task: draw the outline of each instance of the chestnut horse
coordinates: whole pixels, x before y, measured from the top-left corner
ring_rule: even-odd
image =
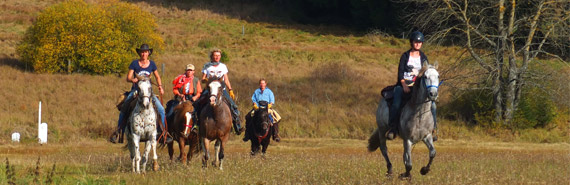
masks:
[[[204,150],[203,167],[207,167],[207,162],[209,158],[209,146],[211,141],[216,141],[215,146],[216,154],[215,159],[212,163],[213,166],[219,165],[219,169],[223,169],[222,164],[224,156],[224,151],[225,145],[228,140],[232,126],[232,119],[230,109],[228,105],[225,101],[222,94],[223,89],[221,81],[218,79],[214,78],[209,80],[208,86],[209,90],[209,98],[210,102],[201,110],[199,120],[199,133],[202,149]]]
[[[193,114],[194,108],[191,101],[186,101],[181,103],[174,107],[174,119],[170,118],[169,122],[168,133],[172,136],[174,140],[178,142],[180,152],[180,156],[178,158],[182,163],[186,163],[188,158],[189,162],[192,158],[192,154],[198,153],[201,147],[197,147],[199,143],[199,139],[197,134],[193,132],[190,132],[190,129],[194,123]],[[168,149],[170,160],[173,160],[173,152],[174,154],[173,142],[168,143]],[[185,145],[189,145],[188,153],[185,152]]]
[[[269,119],[268,106],[267,108],[268,103],[264,101],[259,102],[259,109],[255,110],[253,117],[251,117],[249,121],[246,125],[252,125],[246,129],[251,129],[249,137],[251,142],[251,154],[252,156],[258,153],[261,148],[262,155],[264,155],[270,143],[270,139],[273,134],[273,127],[270,118]]]

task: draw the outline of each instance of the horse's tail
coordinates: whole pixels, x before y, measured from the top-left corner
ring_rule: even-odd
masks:
[[[368,150],[369,152],[373,152],[377,150],[375,149],[378,149],[380,145],[380,141],[379,137],[380,132],[378,128],[377,127],[373,133],[368,140]]]

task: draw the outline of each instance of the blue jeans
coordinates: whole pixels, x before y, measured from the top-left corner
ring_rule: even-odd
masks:
[[[157,97],[155,96],[153,96],[152,100],[156,107],[161,117],[163,127],[165,127],[165,112],[164,108]],[[118,129],[121,129],[121,123],[123,120],[125,116],[125,112],[123,111],[126,105],[122,107],[124,108],[122,109],[121,109],[118,122]],[[124,101],[125,103],[131,100],[133,97],[135,90],[131,90],[128,95],[125,99]],[[161,130],[160,126],[159,128],[158,126],[158,130]]]
[[[397,123],[401,105],[403,93],[403,89],[401,86],[398,86],[394,87],[393,101],[389,111],[389,126],[392,128],[397,128]]]

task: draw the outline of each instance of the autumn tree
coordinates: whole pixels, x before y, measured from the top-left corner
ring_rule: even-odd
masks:
[[[561,55],[568,55],[570,32],[569,28],[570,4],[567,0],[527,0],[523,1],[509,0],[439,0],[435,1],[419,0],[394,0],[415,7],[414,11],[410,11],[407,18],[412,25],[428,33],[428,37],[431,41],[451,43],[464,46],[468,57],[461,62],[475,61],[480,67],[489,83],[488,87],[492,93],[495,114],[494,118],[496,122],[509,126],[523,96],[522,89],[532,75],[529,70],[530,64],[537,61],[537,57],[552,58],[565,62]]]

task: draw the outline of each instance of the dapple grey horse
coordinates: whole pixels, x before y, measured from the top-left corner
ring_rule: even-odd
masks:
[[[148,160],[148,156],[152,147],[153,155],[153,169],[154,171],[158,170],[156,147],[157,143],[156,139],[157,133],[157,116],[152,99],[153,94],[152,91],[152,85],[150,81],[150,77],[142,77],[137,75],[138,80],[137,84],[139,89],[137,93],[136,105],[129,118],[129,122],[126,131],[128,142],[127,146],[129,150],[132,161],[132,171],[136,173],[141,173],[140,165],[141,159],[139,147],[139,142],[146,141],[145,146],[145,151],[142,158],[142,172],[145,173],[146,164]]]
[[[405,104],[401,111],[399,127],[399,136],[403,139],[404,151],[403,156],[406,172],[400,175],[400,178],[411,178],[410,172],[412,168],[411,151],[413,145],[420,141],[424,142],[429,150],[429,163],[419,171],[424,175],[428,173],[432,162],[436,154],[433,142],[432,132],[434,128],[434,120],[431,111],[432,102],[437,98],[438,94],[439,78],[439,74],[436,69],[437,67],[437,61],[433,66],[425,63],[420,71],[413,88],[411,99]],[[389,177],[392,173],[392,165],[388,157],[385,134],[389,128],[389,109],[386,100],[382,99],[379,104],[376,114],[377,128],[369,139],[368,150],[372,152],[379,148],[387,164],[387,174]]]

